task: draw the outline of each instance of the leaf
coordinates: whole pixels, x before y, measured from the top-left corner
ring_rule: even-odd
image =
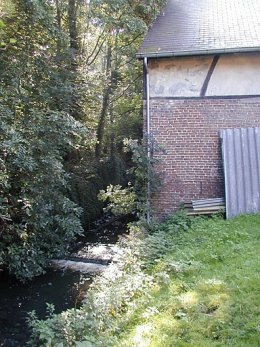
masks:
[[[76,342],[75,346],[78,347],[92,347],[96,346],[92,343],[93,342],[87,341],[78,342],[80,341]]]
[[[17,40],[13,38],[9,38],[11,39],[9,40],[10,44],[14,44],[18,41]]]
[[[6,26],[4,22],[0,19],[0,28],[4,28]]]

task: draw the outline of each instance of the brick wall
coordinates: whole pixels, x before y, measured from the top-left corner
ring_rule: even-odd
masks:
[[[156,154],[160,161],[157,168],[161,175],[163,185],[160,191],[153,199],[152,204],[158,217],[163,217],[176,210],[181,203],[192,199],[220,197],[224,196],[224,186],[221,159],[221,152],[219,136],[219,130],[229,128],[253,127],[260,126],[260,97],[256,98],[228,99],[151,99],[151,131],[158,144],[160,144],[164,150]]]

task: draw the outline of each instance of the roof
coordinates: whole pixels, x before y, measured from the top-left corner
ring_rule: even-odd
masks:
[[[168,0],[168,3],[149,30],[137,55],[138,58],[151,57],[183,56],[188,55],[211,54],[241,52],[260,51],[260,0]]]

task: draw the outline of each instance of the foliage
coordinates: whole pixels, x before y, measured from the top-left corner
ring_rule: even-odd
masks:
[[[149,305],[140,306],[136,313],[125,326],[117,346],[180,346],[239,346],[258,346],[260,341],[258,311],[259,313],[259,293],[258,288],[259,276],[258,271],[259,255],[258,248],[260,218],[258,214],[254,216],[243,216],[227,221],[218,218],[206,219],[199,218],[192,221],[191,226],[186,232],[171,232],[171,223],[162,224],[154,233],[159,239],[160,232],[165,232],[163,239],[168,235],[168,250],[163,241],[162,256],[156,256],[157,260],[151,267],[152,274],[160,273],[162,278],[160,286],[153,292]]]
[[[22,279],[29,278],[42,272],[42,268],[51,256],[63,254],[67,249],[75,234],[82,232],[79,217],[80,211],[75,204],[66,197],[67,185],[67,176],[62,163],[61,151],[65,151],[73,142],[73,137],[81,132],[81,128],[69,116],[55,113],[32,110],[30,114],[14,121],[14,115],[4,107],[0,107],[2,116],[0,136],[1,140],[0,151],[1,162],[3,169],[1,177],[1,219],[0,242],[3,263],[7,265],[11,273]]]
[[[126,185],[127,181],[126,172],[126,165],[124,161],[120,156],[115,155],[99,161],[93,158],[85,157],[79,163],[76,159],[70,161],[68,169],[71,174],[71,180],[70,178],[71,186],[70,195],[71,199],[79,205],[84,211],[81,217],[82,224],[85,230],[88,230],[89,224],[94,220],[100,217],[103,211],[103,203],[97,199],[100,190],[110,184],[117,184]]]
[[[144,140],[140,145],[137,140],[124,139],[125,151],[131,153],[132,166],[127,172],[129,180],[130,178],[135,183],[128,182],[128,186],[123,188],[121,185],[114,185],[110,184],[105,190],[101,190],[98,196],[99,200],[108,203],[104,210],[105,212],[109,211],[116,215],[128,214],[132,213],[138,215],[140,220],[144,218],[149,208],[148,204],[147,189],[148,181],[149,179],[151,194],[155,193],[160,188],[160,180],[159,176],[154,169],[154,164],[158,161],[153,158],[154,157],[148,158],[147,153],[147,145]],[[155,145],[153,145],[151,150],[155,151]]]
[[[79,220],[80,210],[68,197],[68,184],[69,176],[65,169],[64,163],[67,153],[84,145],[83,137],[90,135],[85,127],[69,114],[69,93],[64,89],[59,91],[59,103],[55,102],[55,94],[54,79],[57,85],[65,85],[63,77],[63,70],[58,66],[54,54],[54,48],[51,44],[54,39],[54,29],[52,12],[47,2],[33,2],[29,1],[15,1],[16,12],[6,19],[7,27],[5,34],[17,38],[17,44],[4,51],[0,62],[1,74],[0,103],[1,122],[0,131],[0,161],[1,165],[0,188],[1,193],[0,206],[0,251],[2,264],[8,268],[10,272],[22,280],[29,279],[41,273],[51,257],[60,255],[67,251],[70,244],[74,239],[75,235],[83,231]],[[18,13],[15,26],[9,25],[16,13]],[[34,26],[34,36],[30,32],[32,24],[38,22]],[[21,39],[23,35],[27,40]],[[46,45],[47,40],[50,44]]]
[[[96,279],[82,308],[78,310],[72,310],[53,316],[45,321],[38,321],[34,315],[31,323],[33,330],[32,345],[43,346],[69,346],[87,345],[94,346],[170,346],[259,346],[259,323],[258,319],[259,303],[259,293],[258,289],[259,275],[258,267],[259,259],[258,244],[260,219],[259,215],[251,216],[243,216],[227,221],[217,217],[209,219],[198,218],[190,221],[181,214],[177,214],[164,223],[154,227],[152,234],[145,236],[135,225],[134,230],[123,242],[122,256],[119,262],[119,268],[112,265],[109,271]],[[146,248],[154,250],[144,256]]]
[[[88,43],[89,53],[86,58],[87,68],[90,72],[90,83],[92,87],[88,92],[88,103],[94,112],[99,115],[97,122],[97,133],[96,156],[99,157],[107,156],[115,151],[121,152],[123,138],[128,137],[140,138],[142,134],[142,66],[136,59],[135,55],[141,43],[148,26],[153,20],[156,13],[158,13],[163,1],[140,0],[132,2],[125,0],[116,0],[111,1],[103,0],[94,0],[90,2],[90,29],[89,36],[97,39]]]
[[[80,342],[91,341],[93,346],[116,346],[118,333],[120,332],[123,324],[127,324],[127,322],[138,307],[148,303],[153,288],[157,287],[159,283],[164,282],[163,274],[161,273],[151,275],[143,269],[149,267],[146,256],[144,256],[144,249],[150,245],[150,235],[144,239],[142,230],[137,225],[132,225],[130,234],[120,241],[121,249],[116,263],[112,264],[105,273],[95,278],[90,290],[87,293],[82,308],[77,310],[69,310],[59,315],[53,315],[45,321],[40,321],[33,315],[30,321],[33,332],[31,341],[31,345],[44,346],[55,346],[60,343],[63,346],[76,346]],[[180,216],[176,221],[176,229],[179,222],[180,224],[179,231],[182,228],[181,223],[182,219]],[[155,260],[152,254],[150,260]]]
[[[137,209],[138,213],[140,219],[144,218],[147,214],[152,212],[149,202],[150,198],[148,198],[148,181],[149,183],[149,193],[151,196],[159,190],[160,186],[160,176],[155,170],[153,166],[159,162],[154,155],[161,150],[152,138],[148,144],[148,139],[144,139],[141,144],[136,140],[128,139],[124,139],[125,150],[131,152],[133,165],[128,172],[130,178],[134,183],[133,187],[136,194],[137,205]],[[148,156],[148,149],[150,150],[151,156]]]
[[[129,240],[126,240],[122,246],[121,253],[116,264],[112,264],[104,274],[95,278],[93,283],[88,291],[82,308],[69,310],[59,315],[51,315],[46,321],[41,321],[33,314],[30,319],[30,323],[32,331],[31,346],[79,346],[82,344],[84,346],[115,346],[116,340],[115,334],[117,333],[118,325],[118,318],[120,317],[125,319],[135,307],[132,303],[142,297],[142,301],[147,301],[147,296],[153,285],[153,278],[142,271],[142,262],[138,259],[136,251],[134,252],[129,245]]]
[[[148,237],[148,242],[143,245],[143,251],[142,253],[147,265],[152,265],[157,262],[167,254],[175,251],[176,247],[175,240],[182,237],[184,232],[188,231],[191,225],[191,221],[184,211],[179,212],[171,216],[163,223],[159,225],[155,224],[150,227],[151,228],[150,233]]]
[[[123,187],[119,185],[113,186],[114,185],[109,185],[106,190],[101,190],[99,194],[99,199],[104,202],[109,201],[109,203],[105,209],[103,210],[106,212],[110,211],[115,215],[129,214],[134,212],[136,208],[136,195],[133,189],[133,187],[131,187],[131,183],[129,183],[127,188],[121,188]]]
[[[129,157],[123,151],[122,139],[126,136],[140,137],[142,127],[141,106],[141,64],[135,60],[135,54],[145,31],[159,9],[162,1],[140,0],[132,2],[125,0],[116,1],[96,0],[85,1],[69,0],[64,1],[34,0],[5,0],[0,3],[0,86],[0,111],[1,115],[0,140],[0,263],[8,268],[11,273],[22,279],[28,279],[42,272],[49,259],[65,252],[77,233],[83,232],[79,217],[82,211],[81,222],[86,229],[92,218],[96,218],[101,209],[97,197],[98,191],[110,184],[126,185],[124,170],[129,166]]]

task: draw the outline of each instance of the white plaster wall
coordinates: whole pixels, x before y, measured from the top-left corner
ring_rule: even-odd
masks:
[[[202,57],[180,57],[151,60],[149,64],[150,78],[150,93],[151,97],[199,97],[204,82],[214,57],[200,56]],[[208,96],[260,95],[260,53],[246,53],[244,54],[239,54],[223,55],[220,57],[209,82],[206,94]]]
[[[260,53],[253,53],[247,54],[241,54],[229,55],[221,56],[215,69],[210,80],[207,91],[206,96],[212,96],[245,95],[260,95]]]
[[[175,58],[152,60],[149,65],[150,77],[150,91],[151,97],[180,97],[184,96],[189,97],[198,97],[200,94],[201,88],[206,77],[213,58],[203,56],[205,57],[191,57]]]

